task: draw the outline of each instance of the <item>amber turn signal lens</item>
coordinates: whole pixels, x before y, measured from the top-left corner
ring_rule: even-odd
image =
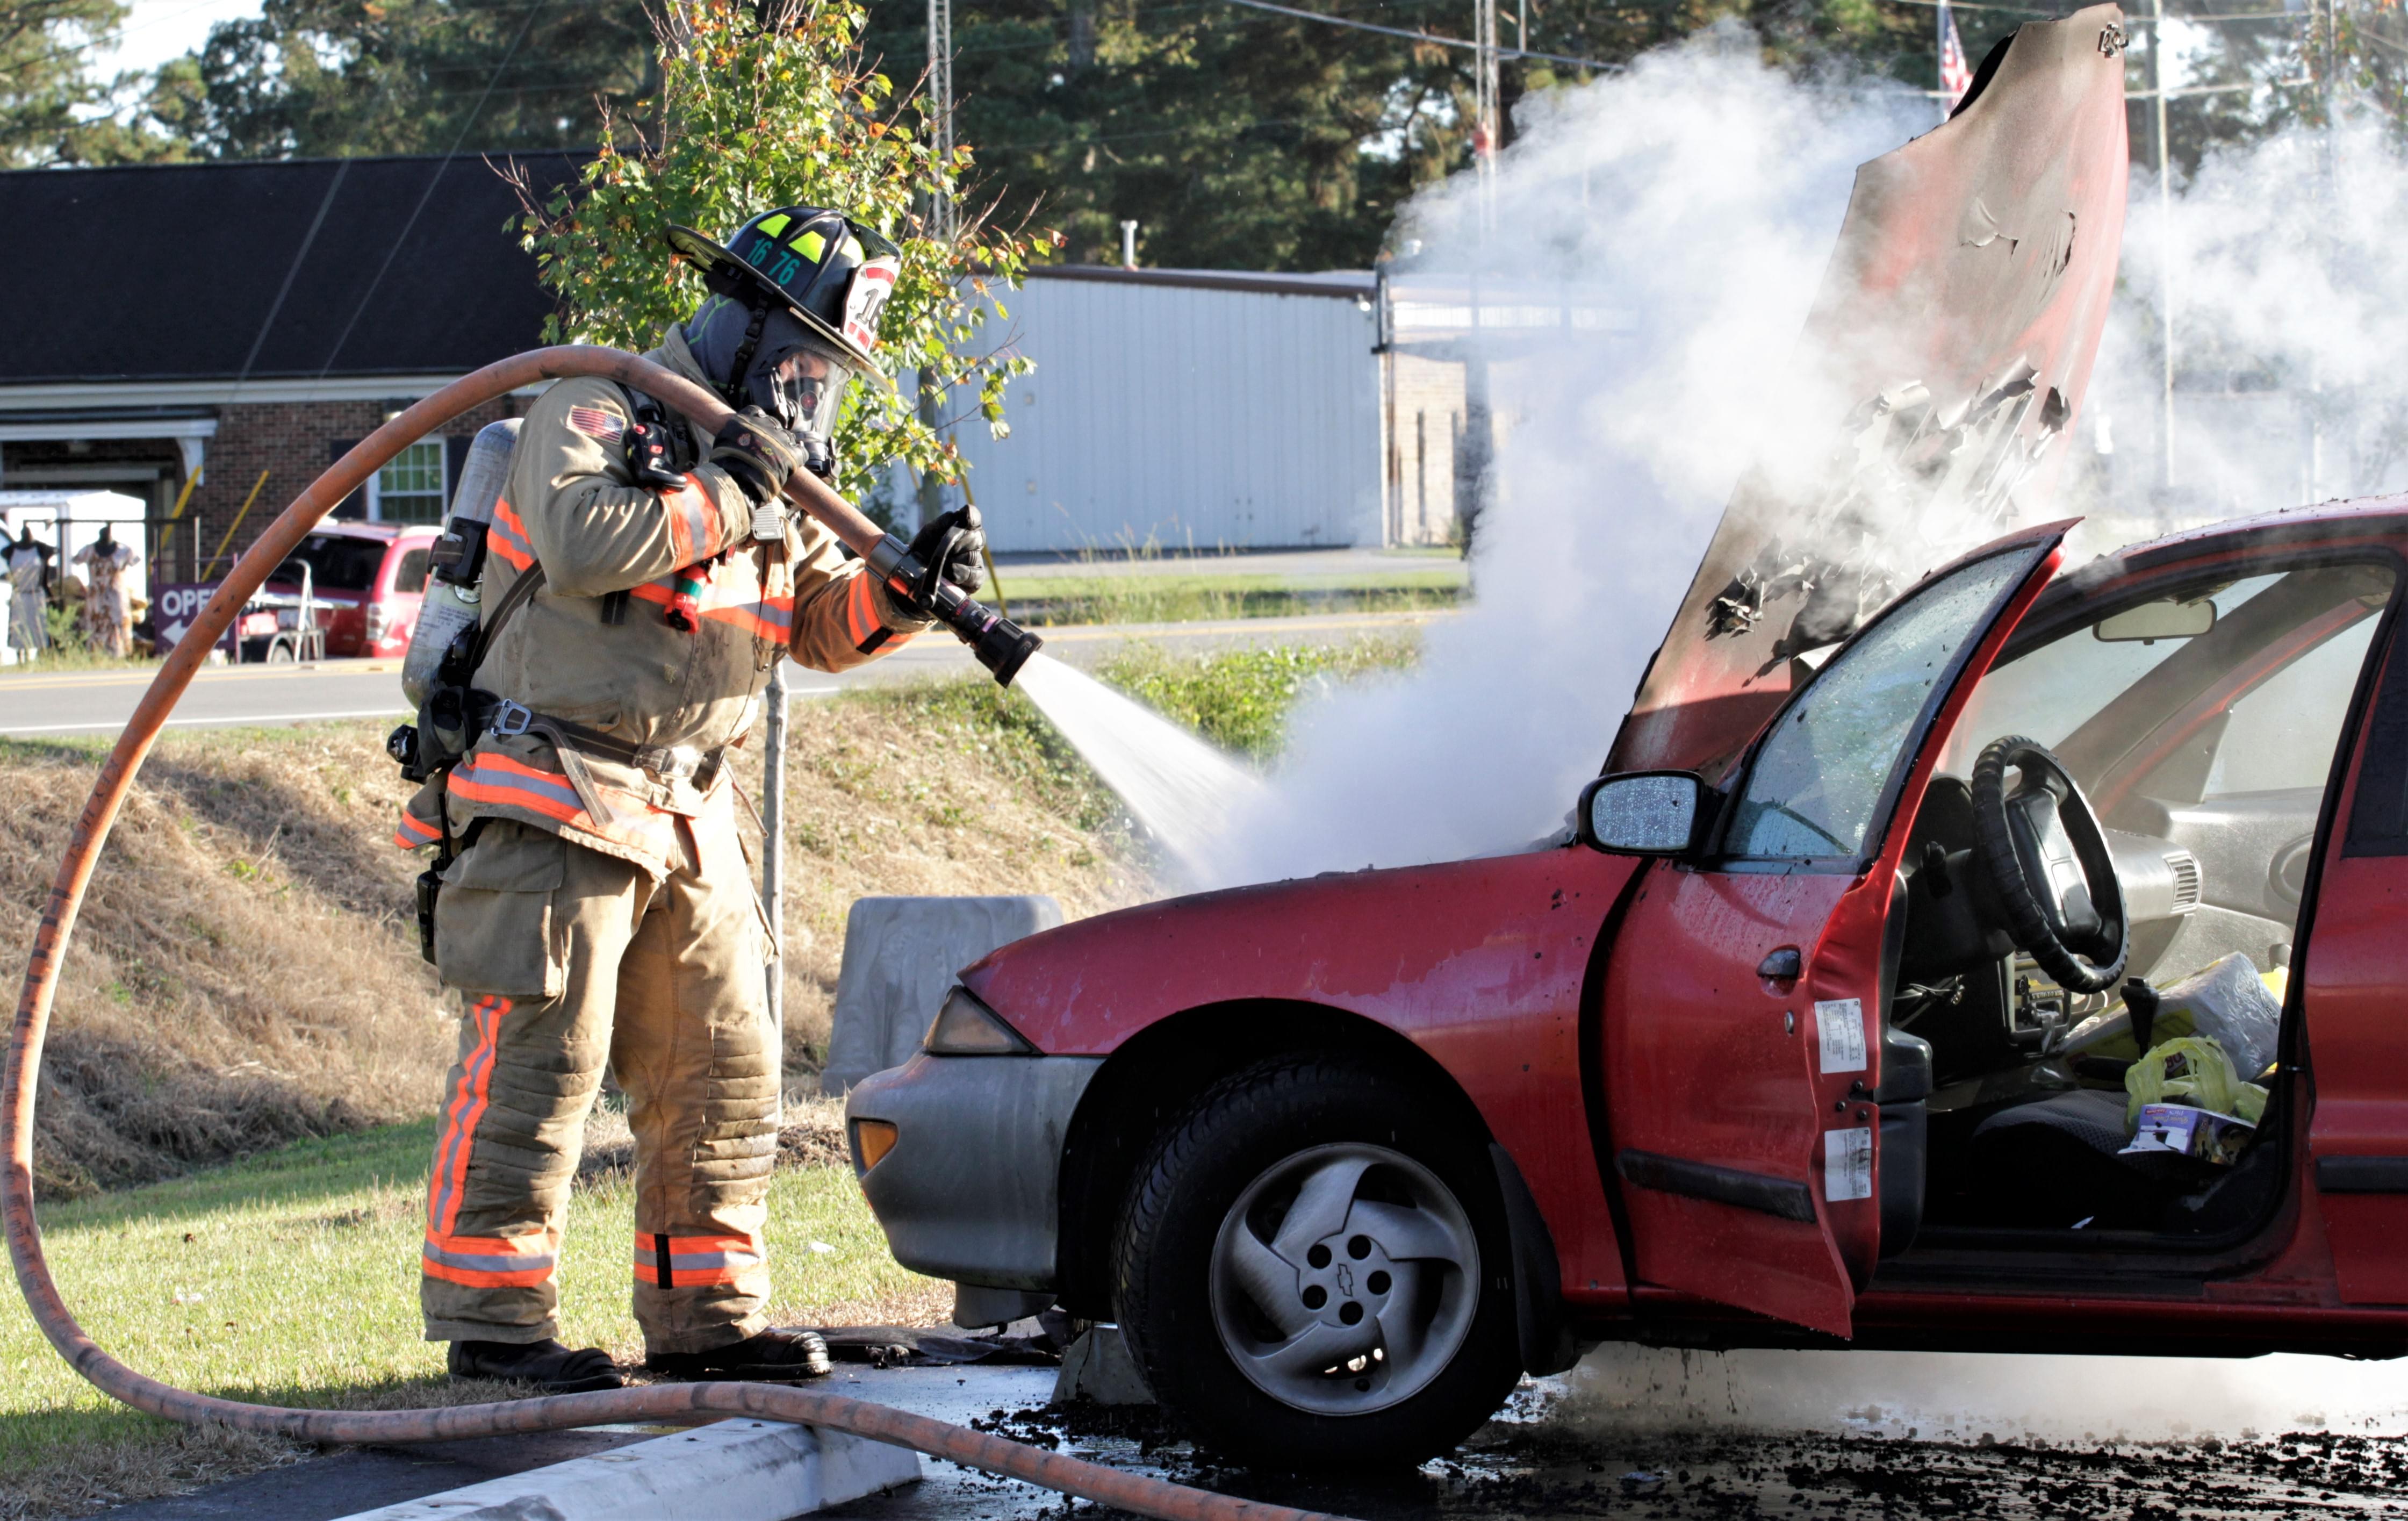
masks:
[[[890,1152],[897,1141],[899,1133],[896,1126],[889,1122],[863,1119],[853,1123],[853,1151],[857,1171],[864,1173],[872,1169]]]

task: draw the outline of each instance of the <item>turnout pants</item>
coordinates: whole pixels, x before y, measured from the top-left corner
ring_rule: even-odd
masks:
[[[633,1309],[652,1353],[704,1352],[760,1332],[769,1284],[762,1236],[780,1115],[781,1072],[765,1002],[766,923],[723,791],[717,817],[676,821],[680,861],[661,883],[634,865],[515,821],[488,818],[475,842],[448,868],[437,909],[437,969],[466,1003],[457,1060],[449,1076],[430,1182],[421,1290],[427,1339],[530,1342],[556,1335],[556,1254],[585,1121],[607,1065],[626,1093],[637,1151]]]

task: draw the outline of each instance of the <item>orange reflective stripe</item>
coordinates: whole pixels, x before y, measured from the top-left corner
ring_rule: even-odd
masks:
[[[715,503],[695,477],[689,474],[683,486],[662,495],[672,545],[681,565],[689,565],[713,557],[726,545],[717,538],[718,517]]]
[[[470,1010],[478,1039],[466,1059],[446,1111],[445,1125],[430,1175],[428,1216],[431,1232],[448,1236],[457,1219],[476,1126],[487,1107],[490,1080],[496,1054],[500,1022],[513,1005],[508,997],[491,996],[476,1000]]]
[[[493,522],[495,532],[489,538],[489,545],[502,559],[515,569],[524,572],[533,563],[532,543],[524,524],[506,498],[496,498]]]
[[[550,1268],[506,1270],[489,1270],[466,1269],[423,1256],[422,1270],[425,1275],[466,1286],[481,1287],[528,1286],[545,1282],[552,1276],[554,1270]]]
[[[872,583],[867,576],[856,573],[846,594],[845,608],[849,636],[857,649],[883,628],[882,619],[879,617],[872,593]]]
[[[406,812],[401,815],[394,836],[394,843],[403,849],[414,849],[440,839],[441,831],[435,825],[427,824]]]
[[[542,1283],[553,1275],[557,1265],[557,1241],[548,1230],[515,1239],[466,1237],[429,1231],[424,1239],[421,1269],[430,1276],[472,1286],[509,1286]]]
[[[448,783],[449,790],[471,801],[525,808],[564,823],[589,828],[594,826],[573,787],[562,773],[543,771],[494,753],[477,753],[455,768]]]
[[[634,1264],[638,1281],[662,1289],[727,1285],[763,1266],[765,1259],[761,1244],[754,1237],[743,1236],[679,1237],[639,1232],[635,1239]]]

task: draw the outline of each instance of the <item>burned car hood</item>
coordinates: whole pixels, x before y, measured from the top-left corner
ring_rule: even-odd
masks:
[[[1830,441],[1818,458],[1761,461],[1739,485],[1615,741],[1607,770],[1681,768],[1713,774],[1739,753],[1814,661],[1924,572],[2042,512],[2018,510],[2018,487],[2035,509],[2079,411],[2114,282],[2128,173],[2120,8],[2097,5],[2059,21],[2024,25],[1947,123],[1860,168],[1836,251],[1790,367],[1804,438]]]

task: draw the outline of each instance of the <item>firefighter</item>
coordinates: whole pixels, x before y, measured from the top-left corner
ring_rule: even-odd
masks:
[[[690,229],[673,229],[671,246],[704,270],[710,295],[647,357],[717,392],[740,415],[715,438],[615,382],[574,378],[549,388],[526,415],[487,540],[482,651],[465,696],[478,738],[407,805],[395,842],[443,847],[431,920],[433,959],[466,1010],[433,1158],[421,1272],[426,1338],[448,1342],[452,1374],[527,1381],[554,1393],[617,1386],[621,1371],[600,1349],[570,1350],[556,1340],[555,1263],[582,1127],[608,1068],[625,1093],[636,1146],[633,1304],[654,1374],[790,1381],[828,1371],[819,1337],[768,1327],[765,1203],[779,1131],[781,1065],[767,1011],[764,969],[775,948],[741,841],[725,751],[752,727],[771,667],[781,657],[837,672],[894,650],[928,624],[904,595],[843,558],[832,534],[787,508],[778,486],[797,466],[832,475],[831,434],[847,385],[874,377],[877,319],[900,263],[895,245],[837,211],[791,207],[756,215],[723,246]],[[980,587],[982,536],[962,513],[939,517],[914,543],[924,561],[959,527],[939,572],[968,593]]]

